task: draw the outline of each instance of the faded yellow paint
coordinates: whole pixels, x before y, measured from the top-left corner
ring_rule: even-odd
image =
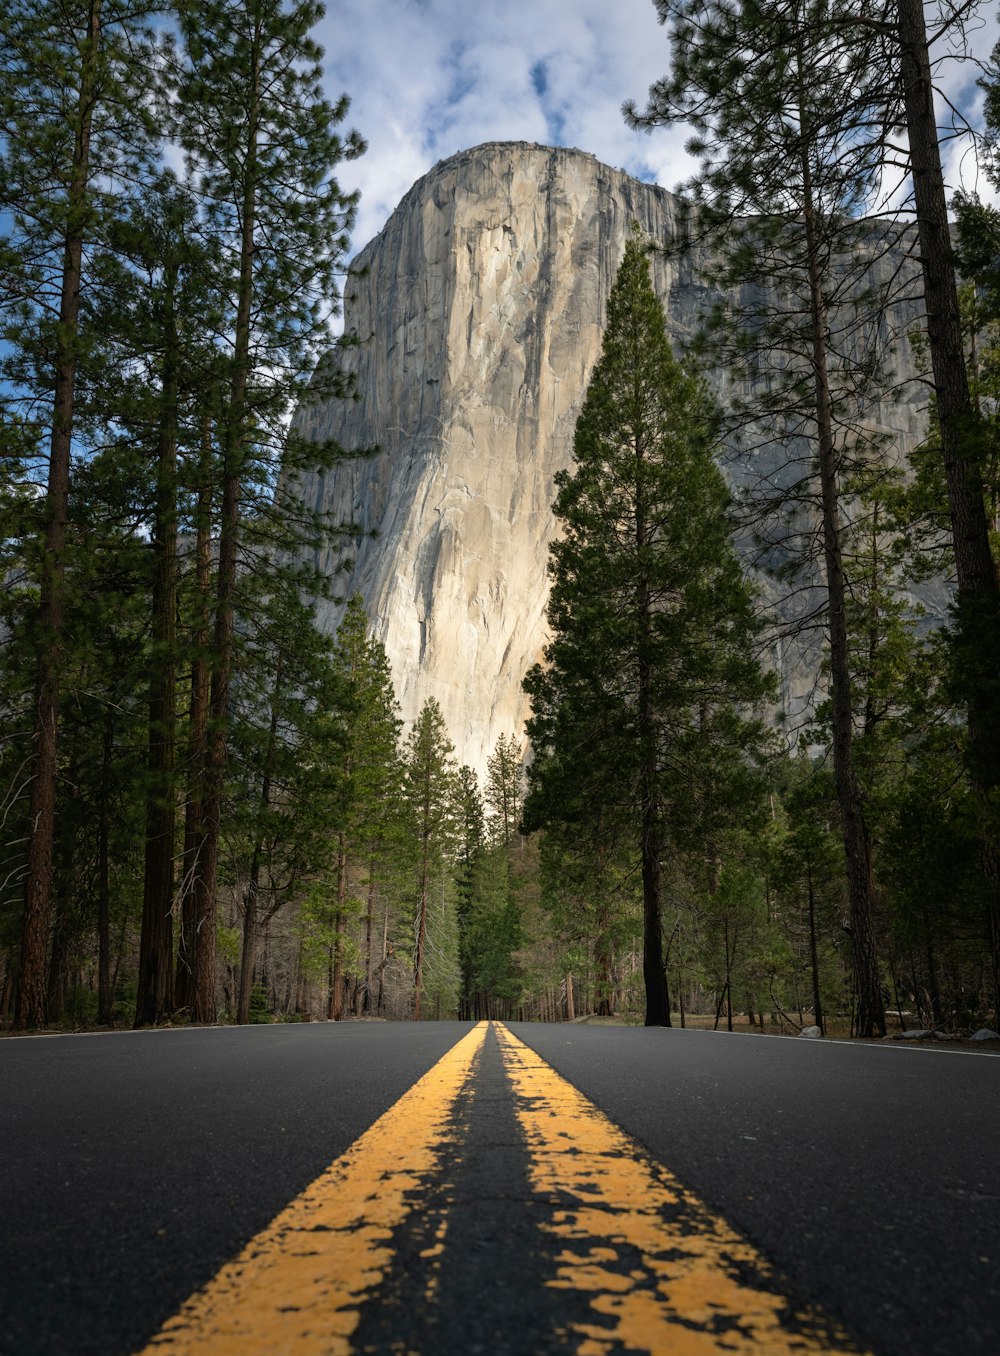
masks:
[[[855,1353],[859,1350],[843,1332],[816,1312],[793,1312],[772,1267],[756,1250],[507,1029],[496,1024],[504,1062],[515,1093],[517,1118],[527,1141],[533,1190],[556,1205],[546,1229],[563,1245],[550,1286],[585,1294],[595,1321],[573,1323],[578,1356],[602,1356],[619,1349],[677,1356],[780,1356]]]
[[[445,1252],[445,1243],[448,1227],[448,1214],[444,1213],[439,1220],[434,1234],[435,1242],[422,1250],[419,1255],[428,1263],[428,1272],[425,1282],[425,1302],[430,1304],[436,1299],[440,1284],[441,1265]]]
[[[420,1203],[421,1191],[437,1171],[448,1136],[448,1119],[483,1044],[488,1023],[476,1026],[202,1289],[192,1296],[151,1341],[143,1352],[179,1356],[319,1356],[340,1356],[352,1350],[350,1339],[359,1323],[359,1307],[382,1280],[392,1262],[391,1234]]]

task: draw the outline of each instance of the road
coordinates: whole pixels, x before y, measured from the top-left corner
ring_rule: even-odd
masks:
[[[316,1352],[522,1353],[713,1352],[874,1352],[878,1356],[996,1356],[1000,1332],[1000,1057],[952,1051],[600,1026],[342,1023],[0,1040],[0,1353],[61,1354]]]

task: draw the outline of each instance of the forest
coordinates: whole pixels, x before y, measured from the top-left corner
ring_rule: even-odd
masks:
[[[356,538],[353,522],[317,511],[296,491],[307,473],[379,451],[305,439],[293,414],[310,403],[354,398],[336,337],[358,200],[336,176],[366,145],[324,92],[315,0],[10,0],[0,16],[0,1021],[2,1029],[360,1019],[593,1019],[878,1037],[923,1029],[963,1035],[1000,1024],[1000,219],[987,197],[948,188],[941,146],[960,133],[1000,190],[1000,48],[982,68],[986,127],[940,128],[933,98],[940,51],[961,46],[976,5],[915,0],[656,0],[670,70],[624,118],[646,132],[683,124],[698,164],[675,240],[630,236],[608,306],[602,354],[582,397],[570,468],[556,476],[548,647],[524,679],[533,717],[498,740],[483,780],[458,762],[437,702],[404,729],[388,662],[364,603],[311,566],[324,542]],[[683,353],[672,348],[650,276],[650,254],[686,250],[710,241],[712,305]],[[793,626],[819,638],[821,699],[795,725],[783,720],[772,659],[786,626],[764,602],[759,580],[806,601]],[[908,382],[927,390],[922,437],[904,451],[866,416]],[[717,465],[724,446],[763,467],[747,491],[733,497]],[[945,620],[926,616],[910,585],[944,580],[953,603]],[[320,600],[344,604],[334,635],[317,624]],[[753,460],[764,445],[781,449],[782,475]],[[735,538],[753,543],[756,571],[746,572]],[[892,330],[904,300],[914,322]]]

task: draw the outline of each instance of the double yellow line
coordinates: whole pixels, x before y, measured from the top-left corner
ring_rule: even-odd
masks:
[[[624,1348],[674,1356],[789,1356],[793,1353],[847,1353],[859,1349],[817,1312],[793,1312],[772,1269],[762,1256],[500,1023],[494,1025],[527,1149],[532,1190],[551,1205],[546,1229],[558,1243],[557,1269],[547,1285],[580,1293],[582,1319],[565,1333],[567,1351],[596,1356]],[[459,1095],[470,1085],[490,1024],[480,1022],[362,1136],[171,1318],[143,1351],[176,1356],[334,1356],[351,1352],[362,1304],[373,1297],[393,1261],[392,1235],[427,1196],[456,1134],[453,1112]],[[428,1296],[434,1295],[436,1270],[446,1263],[446,1216],[434,1245],[423,1253],[429,1269]]]

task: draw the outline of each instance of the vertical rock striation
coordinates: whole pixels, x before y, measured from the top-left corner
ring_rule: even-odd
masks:
[[[527,709],[520,682],[544,646],[548,547],[556,527],[551,510],[555,472],[570,465],[575,422],[601,343],[608,297],[633,221],[654,240],[671,236],[679,202],[671,193],[601,164],[591,154],[522,143],[488,143],[437,165],[408,192],[379,236],[360,253],[345,308],[345,330],[361,342],[342,351],[342,365],[357,376],[358,399],[302,408],[295,419],[300,432],[312,438],[336,437],[345,447],[380,445],[376,457],[352,460],[305,483],[307,501],[368,533],[319,561],[344,597],[361,592],[376,634],[386,647],[405,719],[411,723],[429,696],[441,702],[459,758],[481,771],[499,735],[521,732]],[[694,250],[681,261],[654,258],[653,277],[675,338],[694,331],[713,297],[698,280],[698,254]],[[815,656],[801,648],[777,657],[791,706],[805,702],[814,677]],[[873,408],[871,418],[905,442],[914,438],[920,416],[914,407]],[[339,608],[329,608],[322,620],[331,629],[339,622]],[[743,474],[735,461],[725,467],[732,480]]]

